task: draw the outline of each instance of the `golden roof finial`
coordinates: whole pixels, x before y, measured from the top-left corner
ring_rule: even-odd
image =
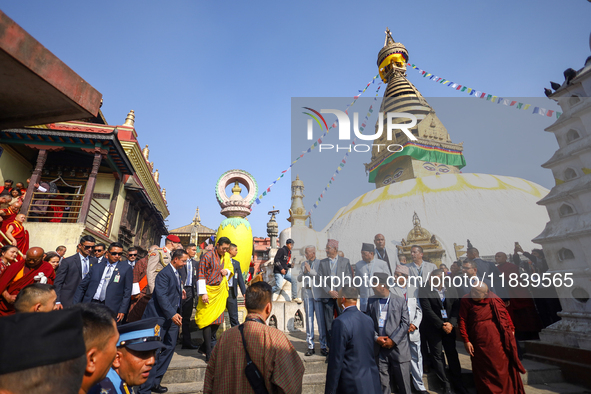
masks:
[[[129,126],[134,127],[135,116],[134,111],[135,110],[130,110],[130,111],[127,116],[124,123],[125,126]]]
[[[241,195],[240,194],[242,190],[240,186],[238,181],[236,181],[234,187],[232,189],[233,194],[237,195]]]
[[[200,218],[199,209],[197,206],[195,216],[193,222],[194,225],[196,225],[200,223]]]
[[[391,34],[391,32],[387,26],[385,33],[386,35],[385,40],[384,47],[391,43],[394,44],[395,42]]]

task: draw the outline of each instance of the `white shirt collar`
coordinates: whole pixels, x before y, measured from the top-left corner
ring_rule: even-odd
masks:
[[[85,261],[84,260],[89,258],[90,256],[85,257],[80,253],[78,251],[78,253],[80,257],[81,261]]]

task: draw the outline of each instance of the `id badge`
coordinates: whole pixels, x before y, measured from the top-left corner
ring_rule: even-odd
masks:
[[[118,283],[120,279],[120,275],[118,274],[117,274],[114,279],[114,282],[117,283]]]
[[[444,308],[443,310],[442,308],[441,313],[442,318],[446,319],[447,318],[448,318],[447,312]]]
[[[380,313],[379,321],[378,322],[379,328],[383,328],[384,327],[387,314],[387,312],[385,311]]]

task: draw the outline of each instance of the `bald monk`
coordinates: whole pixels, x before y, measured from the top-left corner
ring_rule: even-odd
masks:
[[[5,232],[8,225],[14,220],[16,216],[19,212],[22,205],[21,201],[15,201],[14,203],[10,204],[8,208],[0,209],[0,221],[1,219],[0,227],[0,231]]]
[[[488,286],[482,282],[472,287],[470,292],[461,299],[459,321],[459,328],[466,350],[470,354],[475,385],[478,393],[526,394],[519,373],[526,372],[518,357],[516,342],[514,336],[514,327],[504,302],[496,295],[488,290]]]
[[[18,213],[12,222],[8,223],[6,230],[6,235],[11,242],[13,246],[15,246],[19,249],[22,254],[26,254],[29,247],[29,235],[27,229],[26,231],[23,224],[26,218],[25,214]]]
[[[33,247],[27,251],[24,262],[20,261],[12,264],[6,269],[0,279],[0,316],[10,315],[15,313],[14,303],[19,292],[25,287],[33,283],[46,283],[53,284],[55,277],[55,272],[52,266],[47,262],[43,261],[44,250],[39,247]]]

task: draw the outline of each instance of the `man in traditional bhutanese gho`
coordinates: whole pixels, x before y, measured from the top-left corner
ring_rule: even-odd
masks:
[[[227,237],[222,237],[218,239],[215,249],[204,254],[199,263],[197,290],[199,297],[195,319],[197,324],[198,328],[203,330],[204,345],[206,356],[206,361],[209,361],[212,349],[212,336],[214,336],[219,326],[223,321],[223,314],[226,307],[226,303],[228,295],[228,281],[227,276],[233,276],[234,272],[231,259],[228,253],[231,242]]]

